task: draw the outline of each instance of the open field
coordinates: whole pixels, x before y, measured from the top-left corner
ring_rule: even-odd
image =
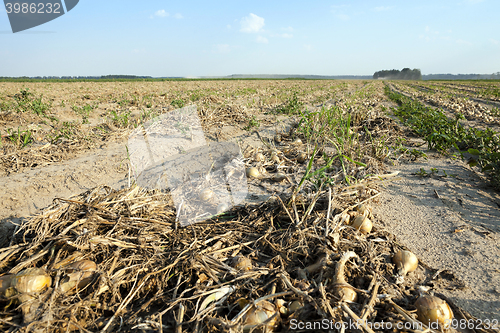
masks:
[[[500,97],[499,82],[274,80],[196,81],[152,82],[0,82],[0,181],[4,190],[0,192],[0,274],[18,272],[29,266],[44,267],[56,282],[62,273],[56,263],[78,250],[81,257],[97,262],[97,271],[90,286],[75,295],[59,294],[55,285],[40,294],[29,315],[7,300],[1,300],[0,329],[24,331],[26,326],[96,330],[150,330],[174,332],[181,322],[185,331],[239,331],[237,298],[244,297],[250,301],[270,295],[290,303],[300,299],[302,306],[296,313],[278,314],[281,323],[277,330],[285,331],[292,319],[311,320],[332,319],[343,321],[363,316],[372,322],[403,322],[409,320],[393,303],[407,311],[413,311],[419,285],[425,285],[452,304],[456,318],[500,321]],[[195,103],[206,140],[211,143],[235,142],[243,153],[245,167],[256,166],[262,176],[248,180],[250,196],[244,205],[188,228],[177,228],[175,208],[166,191],[147,191],[133,185],[127,140],[132,131],[173,110]],[[334,274],[336,262],[349,250],[359,257],[346,264],[346,281],[359,296],[354,303],[341,302]],[[409,249],[419,257],[420,267],[397,285],[391,257],[400,249]],[[348,215],[354,217],[356,204],[365,201],[373,208],[373,230],[365,235],[342,223]],[[229,298],[203,312],[198,307],[212,290],[223,287]],[[239,273],[231,263],[240,255],[252,259],[252,267]],[[178,319],[180,309],[186,313],[184,319]]]

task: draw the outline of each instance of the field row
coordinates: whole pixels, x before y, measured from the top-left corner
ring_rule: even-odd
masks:
[[[487,124],[492,124],[496,125],[500,124],[500,105],[492,102],[489,104],[476,101],[468,97],[427,89],[423,86],[415,84],[392,83],[396,88],[410,97],[424,102],[437,107],[446,109],[452,112],[463,115],[466,119],[471,120],[475,119],[484,121]]]
[[[467,95],[471,97],[494,101],[500,101],[500,84],[497,82],[468,82],[466,83],[462,82],[458,83],[452,82],[446,82],[424,81],[418,83],[418,85],[439,92],[452,94],[456,94]]]
[[[57,84],[25,83],[3,83],[4,88],[0,94],[0,131],[3,154],[2,161],[5,173],[21,170],[25,167],[43,166],[99,146],[111,140],[125,138],[130,130],[170,110],[192,104],[196,105],[206,135],[216,139],[225,126],[233,126],[250,131],[261,125],[270,125],[276,122],[276,115],[299,115],[303,112],[334,106],[351,115],[355,125],[366,119],[377,117],[386,99],[380,82],[342,81],[218,81],[212,82],[200,81],[184,82],[163,82],[73,83]]]
[[[416,94],[399,85],[388,84],[386,88],[386,95],[400,106],[393,111],[401,121],[427,142],[429,149],[434,149],[446,154],[451,153],[465,158],[465,153],[469,153],[468,163],[473,166],[478,165],[490,178],[495,187],[500,188],[500,135],[489,127],[483,129],[478,126],[465,126],[459,121],[464,118],[462,113],[458,112],[450,117],[440,109],[428,107],[418,101],[423,97],[415,98]]]

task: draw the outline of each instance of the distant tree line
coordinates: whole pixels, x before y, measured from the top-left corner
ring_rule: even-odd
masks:
[[[422,80],[422,75],[420,69],[416,69],[404,68],[402,71],[394,69],[390,70],[384,70],[378,71],[373,74],[373,79],[383,79],[406,80]]]
[[[99,78],[104,79],[150,79],[153,77],[149,76],[144,76],[126,75],[106,75]]]

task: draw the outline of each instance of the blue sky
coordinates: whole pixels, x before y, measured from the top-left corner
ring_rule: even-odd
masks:
[[[5,8],[0,9],[0,76],[64,76],[122,74],[161,76],[196,76],[246,74],[372,75],[375,71],[385,69],[420,68],[423,74],[440,73],[478,73],[489,74],[500,71],[500,0],[400,1],[222,1],[175,1],[81,0],[73,10],[50,22],[23,32],[12,34]]]

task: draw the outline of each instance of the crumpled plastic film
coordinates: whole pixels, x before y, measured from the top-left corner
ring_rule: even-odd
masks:
[[[170,190],[177,211],[177,215],[181,226],[186,226],[206,219],[221,212],[221,207],[226,210],[243,202],[248,193],[248,187],[242,153],[237,143],[228,142],[207,144],[197,112],[196,105],[192,105],[166,113],[149,121],[136,129],[130,134],[128,141],[129,160],[133,176],[139,186],[150,189]],[[209,199],[201,196],[202,191],[208,191],[211,195]]]

